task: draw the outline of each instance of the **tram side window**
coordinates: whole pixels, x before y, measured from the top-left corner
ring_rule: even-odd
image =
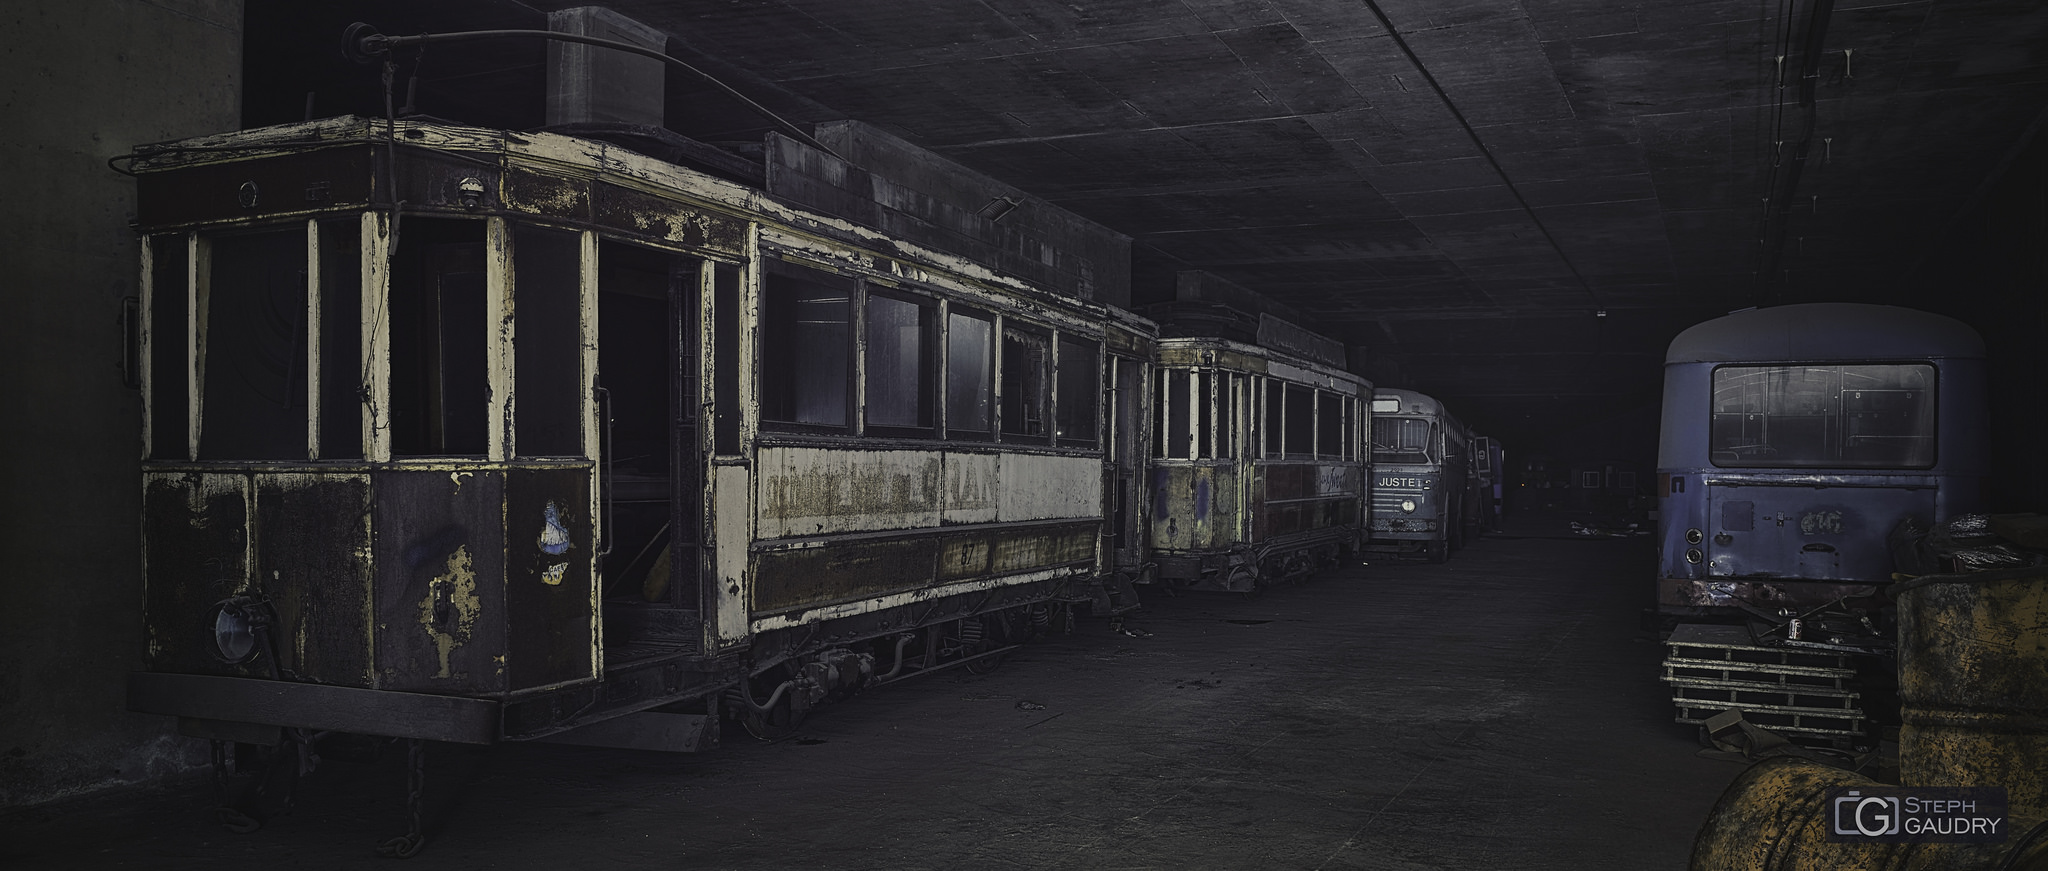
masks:
[[[219,237],[211,239],[210,278],[202,288],[203,330],[196,361],[201,386],[199,459],[302,460],[307,458],[307,332],[306,229],[301,224],[290,229]]]
[[[1323,458],[1342,458],[1344,454],[1345,418],[1345,397],[1334,392],[1318,391],[1316,395],[1318,404],[1318,436],[1316,448],[1317,456]]]
[[[1194,393],[1193,398],[1195,446],[1193,456],[1197,458],[1210,458],[1215,456],[1213,445],[1214,416],[1216,412],[1214,399],[1215,381],[1214,373],[1209,370],[1198,370],[1195,374]]]
[[[358,459],[363,456],[362,429],[364,374],[361,358],[362,305],[361,286],[361,226],[358,218],[322,222],[318,225],[320,261],[319,420],[318,458],[327,459]]]
[[[1263,379],[1263,399],[1265,407],[1264,412],[1264,455],[1270,459],[1277,459],[1283,456],[1282,444],[1285,420],[1284,398],[1285,390],[1284,384],[1270,379]]]
[[[1764,467],[1930,468],[1935,460],[1935,371],[1929,364],[1864,364],[1860,365],[1723,366],[1713,371],[1713,406],[1710,425],[1710,458],[1716,466]]]
[[[948,312],[947,357],[946,431],[950,439],[989,439],[993,428],[993,321],[987,318],[955,309]]]
[[[188,459],[189,446],[187,426],[189,374],[187,366],[188,300],[188,241],[182,233],[150,236],[152,260],[149,321],[150,327],[149,353],[150,456],[157,459]]]
[[[488,384],[484,221],[411,218],[403,223],[403,235],[394,255],[387,305],[390,313],[392,450],[395,455],[480,455],[486,453]]]
[[[1003,332],[1001,370],[1001,432],[1006,437],[1019,437],[1028,441],[1036,441],[1047,435],[1046,422],[1049,395],[1050,337],[1005,325]]]
[[[771,261],[764,279],[760,358],[762,414],[765,422],[845,429],[848,425],[853,280],[824,272]]]
[[[889,435],[930,436],[934,427],[932,385],[936,368],[936,304],[871,293],[867,299],[865,380],[867,424],[870,430]]]
[[[1075,340],[1063,335],[1059,341],[1058,371],[1056,377],[1056,437],[1061,445],[1094,446],[1097,439],[1098,405],[1102,396],[1098,347],[1095,343]]]
[[[581,285],[581,239],[577,233],[521,225],[513,233],[515,378],[515,453],[520,456],[581,456],[583,395],[580,337]],[[600,327],[610,327],[608,321],[600,319]]]
[[[1154,456],[1169,459],[1187,459],[1191,457],[1192,431],[1190,423],[1190,373],[1183,369],[1160,369],[1157,374],[1159,383],[1155,393],[1155,436],[1158,442]]]
[[[1294,384],[1287,384],[1285,392],[1285,418],[1284,451],[1287,456],[1309,457],[1314,455],[1314,440],[1316,436],[1314,399],[1315,391],[1311,388]]]

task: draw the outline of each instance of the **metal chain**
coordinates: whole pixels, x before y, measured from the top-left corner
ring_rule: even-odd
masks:
[[[417,738],[408,739],[408,787],[407,802],[409,829],[406,835],[389,840],[377,849],[381,855],[398,858],[409,858],[417,853],[424,845],[423,820],[423,798],[425,767],[424,762],[425,740]]]

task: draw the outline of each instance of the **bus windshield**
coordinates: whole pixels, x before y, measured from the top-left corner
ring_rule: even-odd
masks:
[[[1435,422],[1424,418],[1373,416],[1371,433],[1374,462],[1420,464],[1437,462],[1437,430]]]
[[[1723,366],[1714,370],[1710,457],[1715,466],[1782,468],[1846,467],[1855,468],[1931,468],[1935,459],[1935,373],[1932,364]]]

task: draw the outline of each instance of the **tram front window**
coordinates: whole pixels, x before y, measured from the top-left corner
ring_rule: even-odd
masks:
[[[1725,366],[1714,370],[1710,448],[1713,465],[1772,468],[1846,467],[1851,468],[1929,468],[1935,460],[1934,369],[1928,363],[1851,365]]]
[[[1372,441],[1373,461],[1380,463],[1422,464],[1432,462],[1431,449],[1434,423],[1424,418],[1390,417],[1375,416],[1372,420]]]

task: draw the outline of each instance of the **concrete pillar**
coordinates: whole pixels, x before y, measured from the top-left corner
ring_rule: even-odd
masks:
[[[8,3],[3,20],[14,37],[0,54],[0,241],[0,432],[0,488],[7,508],[0,543],[8,557],[0,585],[0,810],[162,776],[190,768],[200,747],[174,735],[169,720],[125,711],[125,675],[140,666],[143,647],[139,558],[140,397],[122,383],[122,300],[137,293],[138,241],[126,224],[134,211],[134,183],[105,164],[135,145],[239,127],[243,0],[76,0],[64,3]]]

